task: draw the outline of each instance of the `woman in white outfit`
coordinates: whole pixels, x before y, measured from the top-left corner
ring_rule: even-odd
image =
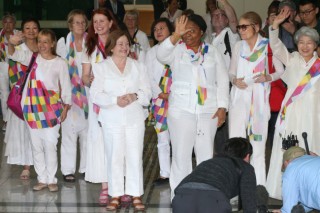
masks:
[[[93,65],[96,71],[94,80],[90,89],[90,97],[93,103],[98,105],[100,108],[98,119],[102,126],[105,144],[107,148],[108,168],[109,194],[113,197],[108,205],[107,210],[116,210],[120,204],[120,196],[127,195],[133,196],[133,205],[136,210],[145,210],[140,197],[143,193],[143,178],[142,157],[144,134],[145,128],[143,106],[148,106],[151,96],[151,91],[145,65],[134,60],[128,57],[130,48],[129,35],[119,29],[110,33],[106,47],[106,54],[112,56],[101,63]]]
[[[179,8],[178,0],[168,0],[167,2],[168,6],[166,10],[162,13],[160,17],[166,18],[170,20],[170,22],[174,24],[176,19],[180,17],[181,16],[183,11],[177,8]]]
[[[23,91],[21,103],[25,121],[28,125],[31,138],[32,151],[34,162],[34,167],[37,174],[38,183],[32,189],[38,191],[48,187],[51,192],[58,191],[57,178],[55,177],[58,165],[57,152],[57,145],[59,136],[60,123],[64,121],[67,115],[67,112],[71,105],[71,85],[67,66],[64,60],[56,55],[56,38],[53,31],[46,29],[40,31],[37,40],[39,53],[36,57],[29,51],[16,51],[10,56],[13,60],[18,61],[25,65],[29,63],[32,57],[36,58],[33,64]]]
[[[279,29],[279,25],[290,15],[290,11],[286,9],[282,9],[280,13],[275,19],[272,26],[269,30],[270,44],[274,55],[282,61],[286,67],[285,73],[280,77],[287,85],[288,89],[283,101],[281,109],[276,123],[273,147],[270,160],[270,166],[266,186],[271,198],[282,199],[281,192],[281,182],[282,176],[281,169],[283,152],[282,145],[282,139],[291,134],[297,136],[300,147],[305,148],[304,140],[302,136],[303,131],[307,133],[308,144],[310,151],[320,154],[320,130],[319,132],[320,119],[319,115],[320,109],[320,74],[320,60],[316,52],[319,42],[319,35],[316,30],[309,27],[302,27],[295,33],[294,38],[298,50],[297,52],[289,53],[283,43],[278,39]]]
[[[149,75],[152,91],[152,104],[151,111],[155,120],[155,129],[157,133],[158,141],[158,156],[160,168],[160,176],[154,183],[156,184],[167,183],[169,179],[170,173],[170,137],[167,124],[168,99],[172,82],[172,74],[170,66],[160,63],[156,57],[157,49],[158,51],[159,43],[150,49],[147,53],[146,58],[146,64]],[[171,35],[174,29],[170,21],[166,18],[160,18],[153,23],[151,28],[153,40],[160,43]]]
[[[72,86],[72,104],[71,108],[68,112],[68,115],[66,119],[62,124],[61,129],[62,136],[61,147],[61,169],[65,182],[74,182],[75,180],[77,148],[78,139],[79,137],[80,156],[79,173],[85,173],[86,169],[86,150],[88,126],[88,100],[87,96],[88,92],[88,88],[83,83],[81,79],[82,73],[82,69],[81,58],[85,43],[85,39],[86,35],[85,31],[87,27],[88,21],[84,12],[81,10],[76,9],[71,11],[68,15],[67,23],[68,22],[70,32],[67,36],[66,41],[62,37],[57,44],[57,54],[66,59],[68,66],[70,78]]]
[[[86,41],[82,56],[82,79],[84,84],[89,87],[95,75],[95,70],[93,65],[102,61],[107,57],[105,53],[105,45],[110,32],[118,28],[116,21],[110,10],[104,8],[100,8],[93,11],[92,15],[92,19],[88,29],[88,33],[86,37]],[[103,140],[102,129],[98,122],[97,117],[100,109],[89,100],[88,134],[87,143],[87,155],[85,179],[87,181],[95,183],[102,183],[102,189],[99,198],[99,204],[106,205],[108,201],[107,164],[107,154]]]
[[[232,83],[231,96],[231,101],[229,111],[229,137],[249,137],[251,143],[253,147],[253,152],[250,162],[255,169],[257,184],[264,185],[266,181],[265,162],[265,145],[267,137],[268,123],[270,116],[269,98],[270,88],[270,82],[278,79],[282,73],[283,69],[281,69],[282,64],[274,57],[268,56],[269,50],[268,39],[262,37],[259,33],[262,21],[259,15],[254,12],[247,12],[241,16],[239,23],[237,27],[242,40],[237,42],[232,52],[232,56],[229,71],[229,76]],[[270,67],[269,63],[273,62],[276,72],[272,74],[269,74]]]
[[[14,164],[23,165],[23,170],[20,176],[20,179],[25,180],[29,179],[30,175],[30,165],[33,165],[33,160],[31,146],[30,136],[27,125],[24,121],[17,116],[8,108],[7,127],[4,142],[6,142],[6,149],[5,156],[7,156],[7,163]],[[25,42],[15,47],[9,43],[8,48],[12,50],[15,48],[18,50],[27,51],[31,53],[34,52],[38,52],[37,41],[37,37],[40,29],[40,25],[38,21],[32,18],[23,20],[21,24],[22,34]],[[11,88],[15,85],[20,77],[24,74],[28,67],[16,61],[9,59],[9,83]]]
[[[183,16],[176,22],[176,26],[174,34],[161,43],[158,48],[157,55],[158,59],[161,63],[170,65],[172,72],[172,84],[169,98],[168,125],[171,139],[172,149],[172,161],[170,177],[170,185],[173,199],[173,192],[176,187],[184,177],[191,173],[192,169],[192,149],[196,155],[196,163],[198,164],[213,157],[213,143],[217,127],[221,126],[225,122],[226,110],[228,108],[229,92],[229,81],[227,72],[221,55],[217,49],[201,40],[206,30],[206,24],[201,16],[194,14],[187,17]]]

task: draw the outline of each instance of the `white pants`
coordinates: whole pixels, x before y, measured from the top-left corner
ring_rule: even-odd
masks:
[[[168,178],[170,175],[170,140],[169,131],[167,130],[157,134],[158,140],[158,146],[157,144],[158,150],[158,156],[160,168],[160,176],[163,177]]]
[[[4,122],[7,122],[7,114],[8,112],[7,101],[9,94],[9,81],[8,68],[8,64],[4,62],[0,62],[0,92],[1,108]]]
[[[195,152],[197,165],[204,161],[209,159],[213,157],[213,151],[214,139],[217,127],[217,118],[212,119],[213,114],[195,114],[184,111],[169,108],[168,117],[168,125],[171,139],[172,151],[172,163],[171,167],[170,180],[171,194],[173,199],[175,189],[182,179],[192,172],[192,149]]]
[[[261,185],[265,186],[266,182],[266,176],[265,153],[265,148],[267,136],[268,126],[268,121],[266,118],[266,123],[262,125],[266,127],[264,132],[262,134],[262,141],[257,141],[249,140],[253,148],[253,153],[250,160],[250,164],[254,167],[257,181],[257,185]],[[247,138],[247,128],[249,115],[246,110],[242,104],[238,104],[237,106],[229,109],[229,138],[238,137]],[[270,112],[265,113],[271,113]]]
[[[38,134],[41,129],[36,131],[32,130],[30,131],[32,150],[35,170],[38,176],[37,178],[39,182],[47,184],[57,183],[57,178],[55,177],[57,170],[58,165],[57,156],[57,146],[59,134],[59,130],[60,124],[52,128],[43,129],[47,133],[53,132],[46,140]],[[53,135],[57,139],[55,140],[51,139]]]
[[[88,128],[82,129],[81,131],[77,131],[72,124],[72,121],[68,122],[67,123],[68,116],[66,120],[66,121],[62,123],[61,128],[62,137],[61,144],[61,170],[63,175],[74,174],[75,174],[76,168],[77,145],[78,138],[79,138],[80,154],[80,158],[79,173],[83,173],[86,172],[86,154],[87,138]]]
[[[125,194],[133,196],[140,196],[144,193],[143,188],[143,161],[142,157],[143,151],[143,144],[144,138],[145,126],[143,120],[139,124],[114,127],[102,124],[103,131],[105,144],[107,148],[108,180],[109,194],[114,197],[115,196],[121,196]]]

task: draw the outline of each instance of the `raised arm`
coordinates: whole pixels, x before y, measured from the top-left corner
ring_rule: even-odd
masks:
[[[238,20],[234,9],[230,3],[229,4],[228,0],[217,0],[219,4],[219,5],[225,12],[229,21],[229,26],[233,33],[237,33],[237,31],[236,27],[238,24]]]

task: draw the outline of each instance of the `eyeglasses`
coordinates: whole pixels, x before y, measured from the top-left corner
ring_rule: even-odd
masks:
[[[73,22],[74,25],[79,26],[85,26],[86,24],[86,22]]]
[[[158,28],[155,27],[153,30],[154,32],[161,31],[167,28],[164,26],[162,26]]]
[[[310,15],[311,12],[315,10],[315,8],[305,11],[301,11],[299,12],[300,16],[305,16],[306,14],[306,16]]]
[[[236,28],[238,31],[243,30],[241,31],[246,31],[249,26],[252,26],[254,29],[254,25],[252,24],[247,24],[249,25],[242,24],[244,25],[237,25]]]

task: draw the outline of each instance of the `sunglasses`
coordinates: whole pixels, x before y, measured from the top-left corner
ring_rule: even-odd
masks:
[[[250,26],[254,27],[252,28],[255,29],[253,24],[246,25],[244,24],[242,25],[237,25],[236,28],[238,31],[243,30],[241,31],[246,31],[249,26]]]

